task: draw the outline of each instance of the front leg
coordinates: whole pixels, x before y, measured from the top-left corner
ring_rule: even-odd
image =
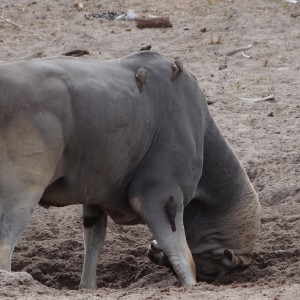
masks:
[[[84,263],[82,275],[80,284],[80,288],[93,289],[97,289],[96,278],[96,274],[98,254],[102,249],[104,245],[106,233],[107,221],[107,215],[100,207],[93,205],[83,205],[83,214],[84,236],[84,244],[85,250]]]
[[[195,264],[190,250],[187,243],[183,223],[183,196],[181,190],[167,185],[162,185],[143,192],[143,194],[134,196],[129,200],[132,206],[142,217],[157,241],[157,248],[158,260],[163,259],[158,263],[165,265],[165,263],[169,262],[179,278],[182,284],[187,285],[191,285],[196,284],[196,275]],[[170,201],[170,195],[176,202],[176,214],[174,214],[174,223],[165,207],[168,207],[168,201]],[[166,257],[162,257],[163,253]]]

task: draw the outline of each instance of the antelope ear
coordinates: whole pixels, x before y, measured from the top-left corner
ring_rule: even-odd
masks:
[[[245,255],[243,254],[241,255],[234,253],[234,251],[230,249],[225,249],[223,254],[223,258],[222,260],[224,265],[231,268],[242,267],[248,266],[251,262],[252,258],[250,255]]]

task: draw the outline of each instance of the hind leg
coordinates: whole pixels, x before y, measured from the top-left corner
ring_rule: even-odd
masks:
[[[33,102],[28,100],[28,106],[22,105],[17,110],[16,100],[12,99],[10,110],[10,116],[5,124],[1,122],[0,131],[0,268],[6,270],[10,271],[11,267],[11,256],[17,240],[23,231],[40,199],[41,199],[44,191],[54,177],[64,149],[64,136],[62,130],[61,122],[51,113],[39,106],[38,109],[31,111],[30,106]],[[7,103],[11,103],[8,98]],[[30,97],[30,93],[26,96]]]
[[[39,110],[33,111],[31,115],[26,115],[24,110],[23,114],[11,112],[11,117],[5,125],[1,124],[0,131],[0,268],[6,270],[10,270],[11,255],[17,240],[28,222],[44,191],[54,175],[64,147],[62,129],[59,120],[49,113]]]
[[[18,184],[16,182],[15,188],[8,190],[4,188],[1,188],[0,197],[0,269],[4,270],[11,271],[11,259],[12,253],[18,238],[21,234],[29,221],[31,216],[43,193],[43,188],[36,186],[31,186],[22,188],[18,188]]]

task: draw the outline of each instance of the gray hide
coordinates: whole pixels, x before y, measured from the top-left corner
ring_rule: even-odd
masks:
[[[196,283],[196,278],[210,279],[227,273],[236,268],[249,265],[260,223],[259,219],[260,207],[257,196],[243,168],[211,117],[203,94],[198,85],[196,78],[181,65],[156,53],[144,51],[116,60],[103,62],[69,57],[2,63],[0,69],[0,269],[10,270],[12,250],[37,205],[50,206],[83,205],[85,252],[84,266],[80,286],[84,288],[96,288],[96,270],[98,253],[104,245],[107,214],[117,223],[127,225],[141,223],[146,223],[156,239],[149,246],[148,256],[158,264],[172,266],[182,284],[190,285]]]

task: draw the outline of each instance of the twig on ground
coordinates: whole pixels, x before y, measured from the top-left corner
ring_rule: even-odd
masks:
[[[245,47],[242,47],[227,51],[222,50],[218,52],[219,56],[230,56],[235,54],[239,52],[244,52],[242,51],[249,50],[253,45],[251,44]]]
[[[3,17],[3,13],[2,11],[2,16],[0,16],[0,19],[18,28],[21,30],[23,28],[21,26]]]
[[[300,16],[300,12],[293,12],[295,13],[291,13],[291,17],[295,18]]]
[[[253,58],[251,57],[253,56],[247,55],[242,51],[241,53],[243,57],[251,59],[249,58]]]
[[[75,49],[77,50],[73,50],[63,54],[65,56],[72,56],[77,57],[90,54],[88,50],[79,50]]]
[[[259,98],[251,98],[239,97],[235,97],[238,99],[242,101],[255,102],[264,101],[275,100],[275,96],[272,94],[273,95],[269,95],[265,97]]]
[[[98,40],[97,38],[92,35],[87,33],[83,33],[83,35],[93,39]]]
[[[38,51],[24,58],[26,59],[39,58],[43,57],[44,53],[44,51],[43,50],[39,51]]]
[[[271,94],[273,95],[269,95],[267,96],[262,98],[262,101],[273,100],[275,100],[275,95]]]

